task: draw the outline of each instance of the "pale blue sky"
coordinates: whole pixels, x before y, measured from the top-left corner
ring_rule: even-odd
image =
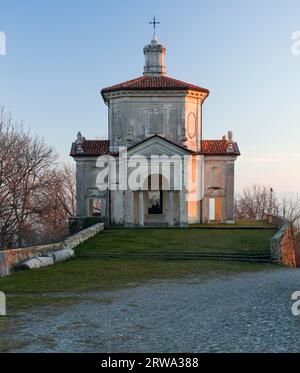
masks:
[[[211,95],[205,103],[203,123],[205,138],[220,138],[228,129],[232,130],[242,153],[237,163],[236,174],[236,190],[254,182],[271,185],[279,192],[298,192],[300,183],[299,165],[300,161],[300,57],[291,55],[292,32],[300,29],[300,0],[154,0],[150,1],[140,0],[50,0],[0,0],[0,31],[5,32],[7,40],[7,56],[0,56],[0,103],[31,128],[32,133],[40,135],[50,144],[55,146],[62,160],[67,160],[70,145],[79,129],[88,138],[106,138],[107,109],[100,96],[101,88],[142,75],[144,59],[142,48],[151,39],[152,31],[148,22],[155,13],[160,22],[157,32],[159,39],[167,48],[166,63],[168,75],[210,89]]]

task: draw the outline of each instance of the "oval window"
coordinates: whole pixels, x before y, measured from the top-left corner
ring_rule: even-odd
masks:
[[[190,112],[188,116],[188,136],[191,138],[195,137],[196,133],[196,117],[194,113]]]

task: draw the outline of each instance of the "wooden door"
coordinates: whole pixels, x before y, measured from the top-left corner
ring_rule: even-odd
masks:
[[[222,221],[222,197],[216,197],[215,200],[215,221],[219,223],[220,222]]]

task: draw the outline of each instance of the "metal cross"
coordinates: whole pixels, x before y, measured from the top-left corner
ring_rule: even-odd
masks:
[[[154,35],[155,33],[156,25],[161,23],[157,21],[156,20],[155,15],[153,18],[153,21],[149,22],[149,24],[153,24],[154,31]]]

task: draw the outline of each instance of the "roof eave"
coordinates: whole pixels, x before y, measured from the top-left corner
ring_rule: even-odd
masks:
[[[197,153],[200,155],[209,156],[220,156],[224,157],[223,156],[227,157],[232,156],[236,157],[242,155],[239,153],[235,153],[237,152],[231,153],[212,153],[202,152]]]
[[[109,100],[106,94],[110,94],[115,92],[119,92],[123,93],[128,92],[147,92],[152,91],[156,92],[177,91],[185,92],[187,95],[189,91],[193,91],[204,94],[203,95],[202,103],[206,100],[210,93],[210,91],[205,89],[201,90],[186,88],[171,88],[167,87],[157,88],[146,88],[142,87],[144,88],[120,88],[109,90],[101,90],[101,95],[103,100],[105,104],[109,107]]]
[[[101,95],[105,104],[108,106],[109,106],[109,101],[106,96],[105,93],[105,91],[104,93],[102,89],[101,91]]]

